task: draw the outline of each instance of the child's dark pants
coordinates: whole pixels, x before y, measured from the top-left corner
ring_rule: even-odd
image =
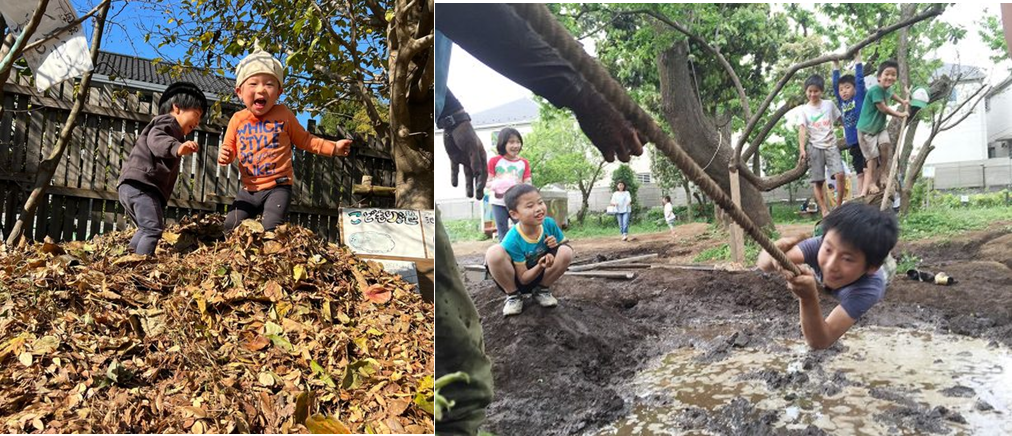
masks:
[[[239,225],[242,221],[256,216],[263,212],[263,226],[266,231],[272,231],[285,220],[292,196],[292,185],[280,185],[263,191],[251,192],[241,188],[235,198],[232,209],[227,215],[224,226],[227,233]]]
[[[139,183],[130,181],[126,181],[118,187],[119,200],[130,217],[138,227],[129,244],[130,250],[138,254],[153,255],[158,242],[165,227],[164,220],[164,212],[165,205],[155,188]]]

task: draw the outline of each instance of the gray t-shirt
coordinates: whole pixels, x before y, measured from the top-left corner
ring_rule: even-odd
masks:
[[[881,268],[873,274],[863,276],[854,282],[835,290],[827,289],[833,297],[837,299],[851,318],[857,320],[884,296],[886,285],[884,272]],[[822,237],[813,237],[801,242],[797,245],[804,256],[804,262],[812,268],[818,280],[822,283],[822,272],[817,260],[818,252],[822,242]]]

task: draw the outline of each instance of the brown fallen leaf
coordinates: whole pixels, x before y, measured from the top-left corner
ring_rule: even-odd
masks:
[[[261,336],[256,336],[255,338],[243,344],[243,347],[251,351],[259,351],[265,348],[269,345],[271,341],[265,337]]]
[[[137,263],[147,260],[148,256],[141,254],[128,254],[117,259],[111,264],[116,265],[122,265],[126,264]]]
[[[264,294],[270,301],[275,302],[279,301],[285,298],[285,294],[280,285],[275,281],[268,281],[265,285],[263,290]]]
[[[51,254],[58,255],[64,254],[64,250],[59,246],[53,242],[52,238],[47,236],[44,242],[41,250],[43,253],[47,253]]]
[[[364,293],[367,298],[374,303],[379,304],[384,304],[390,301],[392,297],[392,293],[389,289],[382,285],[374,284],[365,289]]]
[[[180,406],[180,409],[191,416],[198,418],[205,418],[207,415],[206,411],[202,407],[188,406]]]

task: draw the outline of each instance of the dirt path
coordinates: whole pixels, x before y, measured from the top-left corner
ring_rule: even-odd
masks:
[[[797,322],[797,304],[780,278],[753,272],[642,270],[635,280],[617,281],[565,276],[554,288],[561,306],[545,310],[528,301],[523,314],[505,320],[501,315],[502,295],[490,281],[471,281],[466,284],[482,317],[487,351],[494,363],[496,397],[488,412],[486,429],[498,435],[628,434],[664,434],[659,430],[704,431],[715,434],[833,434],[834,425],[805,417],[821,416],[818,411],[841,410],[840,399],[858,395],[860,402],[880,405],[882,412],[860,418],[884,432],[944,433],[953,430],[967,432],[965,415],[976,421],[974,401],[997,401],[979,392],[963,399],[959,391],[943,398],[956,406],[915,390],[907,391],[834,368],[851,357],[889,355],[886,345],[873,345],[870,352],[861,351],[859,339],[876,333],[867,329],[887,328],[917,336],[952,333],[983,340],[976,348],[1006,353],[1012,342],[1012,233],[1006,224],[948,239],[947,246],[938,241],[902,243],[896,252],[906,251],[923,258],[922,269],[943,270],[960,280],[956,286],[942,287],[898,278],[889,286],[885,299],[860,320],[853,336],[824,351],[796,351],[802,337]],[[746,359],[775,359],[764,365],[745,364],[740,377],[725,383],[759,389],[761,395],[738,392],[689,407],[685,395],[642,388],[642,373],[673,363],[699,365],[693,372]],[[675,239],[664,233],[638,235],[634,242],[621,242],[617,237],[573,241],[579,258],[611,258],[650,252],[660,253],[657,262],[686,263],[703,250],[725,241],[707,233],[705,223],[680,226]],[[482,244],[455,245],[458,263],[481,263]],[[666,407],[671,408],[655,428],[633,424]],[[811,231],[810,223],[778,228],[783,236]],[[801,412],[770,405],[773,400],[799,405]],[[837,304],[830,296],[822,300],[824,314]],[[796,359],[800,373],[786,368],[788,359]],[[701,385],[702,393],[716,386],[712,380]]]

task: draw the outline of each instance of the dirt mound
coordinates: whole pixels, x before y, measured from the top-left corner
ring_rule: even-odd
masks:
[[[781,277],[750,271],[739,272],[647,269],[638,271],[637,279],[625,281],[566,276],[552,288],[561,305],[556,309],[543,309],[528,301],[523,314],[505,320],[501,315],[503,295],[490,280],[466,284],[482,318],[487,352],[492,359],[496,393],[484,428],[496,434],[523,435],[553,435],[586,433],[635,413],[638,408],[671,402],[667,395],[634,396],[631,376],[657,364],[657,358],[683,348],[691,348],[695,364],[712,365],[749,348],[779,355],[795,353],[782,344],[802,339],[798,318],[798,304]],[[949,238],[940,249],[938,241],[905,243],[899,248],[923,259],[921,267],[931,271],[944,271],[960,281],[953,286],[943,286],[911,281],[900,275],[887,288],[885,298],[859,321],[859,325],[959,333],[1012,345],[1012,276],[1006,258],[1009,229],[993,229]],[[896,410],[873,417],[884,426],[935,432],[963,418],[958,412],[903,401],[902,394],[850,380],[842,373],[825,374],[823,361],[849,352],[840,342],[829,350],[806,353],[799,365],[810,378],[781,371],[758,371],[744,376],[763,381],[772,392],[797,389],[806,395],[835,396],[849,386],[876,390],[878,396],[897,404]],[[713,410],[687,408],[665,424],[684,430],[748,434],[824,434],[818,427],[789,430],[773,427],[781,415],[758,408],[755,404],[740,398]],[[705,236],[673,238],[661,233],[628,243],[610,239],[576,241],[578,259],[611,259],[649,253],[661,254],[655,263],[684,262],[703,249],[725,242]],[[838,302],[830,296],[822,297],[823,314],[828,314]],[[462,263],[481,262],[478,255],[457,258]]]
[[[0,256],[0,338],[0,423],[6,431],[138,433],[171,432],[299,432],[310,428],[335,432],[347,427],[351,432],[432,432],[434,428],[426,399],[431,394],[433,310],[402,280],[297,226],[284,226],[266,234],[259,224],[249,220],[222,242],[209,237],[220,234],[222,216],[200,217],[167,229],[155,259],[124,252],[131,234],[114,233],[86,242],[38,244]]]
[[[1002,263],[1012,269],[1012,233],[992,239],[982,245],[979,250],[980,258]]]

